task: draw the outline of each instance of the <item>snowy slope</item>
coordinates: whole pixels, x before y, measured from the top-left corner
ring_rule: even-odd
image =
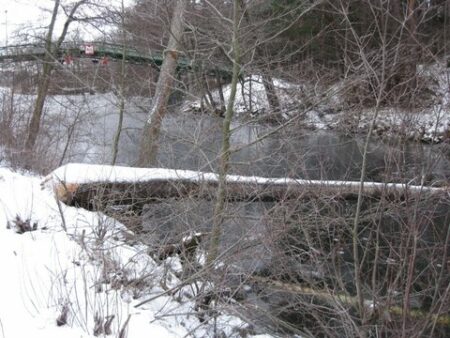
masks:
[[[175,293],[174,297],[165,295],[162,282],[169,288],[176,286],[180,281],[169,271],[164,279],[163,267],[155,263],[146,253],[145,247],[131,247],[124,244],[122,239],[126,230],[121,224],[103,215],[61,205],[63,216],[59,213],[57,204],[51,192],[40,188],[40,178],[15,173],[5,168],[0,168],[0,264],[2,271],[0,294],[0,337],[12,338],[31,337],[49,338],[54,337],[92,337],[96,327],[104,327],[107,320],[113,315],[110,336],[117,337],[130,317],[127,327],[128,337],[181,337],[188,335],[195,337],[208,337],[212,335],[211,324],[202,325],[193,313],[193,302],[183,295],[190,293],[188,288],[180,295]],[[231,337],[237,337],[236,329],[245,325],[239,318],[220,314],[217,320],[218,327]],[[162,295],[139,308],[133,307],[139,302],[155,295]],[[38,229],[29,232],[19,233],[19,225],[26,228],[27,224]],[[67,309],[67,319],[60,317]],[[56,326],[58,317],[61,322],[62,326]],[[63,217],[67,231],[63,230]],[[106,336],[100,332],[97,336]]]

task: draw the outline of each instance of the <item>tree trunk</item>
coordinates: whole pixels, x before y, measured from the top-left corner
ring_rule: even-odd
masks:
[[[151,108],[146,121],[141,139],[138,162],[138,166],[143,167],[149,166],[155,164],[158,148],[158,142],[161,123],[166,111],[168,99],[170,94],[177,67],[178,51],[183,32],[183,15],[186,5],[186,0],[177,0],[171,22],[171,29],[170,36],[163,63],[160,72]]]
[[[223,92],[223,86],[220,73],[217,70],[215,73],[218,86],[218,90],[220,102],[220,109],[222,115],[226,110],[225,105],[225,100]]]
[[[116,94],[119,98],[119,119],[115,135],[114,136],[112,148],[112,157],[111,164],[115,165],[117,158],[121,133],[122,131],[123,122],[125,107],[125,75],[126,49],[125,44],[126,40],[126,36],[124,18],[125,9],[124,8],[124,0],[122,0],[121,5],[121,19],[122,41],[123,46],[122,51],[122,57],[120,67],[120,86],[119,90]]]
[[[262,78],[268,101],[271,112],[269,113],[278,115],[278,114],[280,110],[280,105],[278,97],[276,93],[275,87],[271,76],[265,73],[262,76]]]
[[[38,91],[29,127],[28,128],[28,133],[25,145],[25,150],[30,154],[31,154],[35,144],[40,129],[40,125],[44,106],[50,83],[50,79],[53,68],[53,65],[50,64],[51,61],[44,61],[46,62],[43,67],[43,71],[41,80],[38,85]]]
[[[419,60],[419,49],[416,40],[417,27],[416,10],[416,0],[407,0],[405,3],[406,7],[403,9],[401,1],[390,1],[388,6],[384,15],[389,16],[388,24],[389,39],[399,45],[396,49],[395,56],[390,64],[386,88],[387,97],[394,101],[394,103],[398,103],[409,106],[414,104],[415,97],[414,92],[417,85],[416,72],[416,66]]]
[[[92,210],[106,210],[109,206],[132,205],[137,209],[141,206],[163,199],[182,198],[191,198],[209,200],[214,200],[221,184],[224,192],[223,200],[237,202],[241,201],[248,202],[260,201],[265,202],[273,202],[306,199],[319,196],[334,196],[351,200],[357,199],[358,195],[375,199],[382,197],[403,200],[409,198],[438,196],[445,198],[450,188],[440,187],[414,186],[400,183],[396,184],[392,183],[348,181],[309,180],[254,177],[225,175],[220,183],[218,174],[182,170],[178,171],[169,169],[137,169],[149,171],[136,173],[137,180],[128,181],[120,177],[120,171],[125,170],[128,179],[136,168],[100,166],[105,178],[80,180],[77,178],[73,179],[64,172],[74,164],[70,164],[59,168],[44,179],[43,185],[49,183],[53,188],[58,199],[62,202]],[[97,166],[84,165],[75,172],[96,173]]]
[[[226,194],[226,186],[227,174],[229,169],[230,155],[231,122],[234,114],[234,105],[240,73],[240,48],[238,39],[239,21],[239,0],[234,0],[233,5],[233,30],[232,34],[233,62],[233,69],[230,96],[227,105],[222,131],[222,135],[223,139],[220,157],[218,184],[217,194],[213,217],[213,224],[207,260],[207,264],[212,264],[218,256],[219,251],[220,239],[224,217]]]
[[[52,63],[53,61],[53,56],[52,39],[56,20],[60,4],[60,0],[55,0],[53,11],[45,42],[45,54],[42,77],[38,85],[38,89],[36,101],[34,107],[32,116],[28,130],[27,138],[25,144],[25,149],[31,156],[39,131],[42,114],[45,101],[48,91],[50,82],[50,78],[53,67]]]
[[[115,165],[119,148],[120,137],[121,135],[123,125],[123,121],[125,109],[125,104],[124,91],[123,87],[121,87],[119,95],[119,119],[116,131],[114,136],[112,148],[112,156],[111,165]],[[124,77],[124,74],[120,75]],[[123,82],[122,80],[122,84],[123,86]],[[121,66],[124,67],[124,65]]]
[[[280,110],[280,105],[278,97],[275,88],[272,77],[264,71],[262,73],[262,80],[265,90],[269,106],[271,113],[278,113]],[[248,24],[252,24],[252,20],[248,11],[245,3],[243,0],[239,0],[239,5],[241,9]],[[255,49],[256,55],[261,59],[263,59],[263,52],[260,46],[257,45]],[[258,40],[257,36],[255,36],[255,40]]]
[[[207,98],[211,109],[213,113],[216,113],[217,111],[217,105],[215,101],[209,86],[207,77],[204,71],[202,71],[202,80],[205,85],[205,94]]]
[[[329,303],[333,305],[340,304],[352,307],[357,307],[359,302],[357,298],[348,294],[331,292],[330,290],[322,289],[317,287],[313,288],[299,284],[290,283],[264,277],[254,276],[250,276],[249,279],[258,283],[266,286],[275,292],[276,289],[290,294],[294,297],[303,297],[306,295],[310,295]],[[424,320],[431,319],[440,325],[446,327],[450,327],[450,315],[446,314],[435,314],[419,309],[412,309],[407,315],[409,320]],[[381,306],[377,305],[384,310],[384,313],[379,313],[375,311],[373,306],[374,302],[372,299],[365,299],[364,306],[366,308],[366,312],[371,313],[376,318],[381,315],[387,315],[394,316],[405,315],[404,309],[398,306],[390,304]],[[406,330],[401,333],[407,332]]]
[[[407,67],[406,72],[407,79],[410,83],[408,88],[413,89],[417,86],[416,68],[419,61],[419,49],[416,41],[417,29],[416,6],[416,0],[408,0],[408,7],[407,16],[408,14],[407,22],[409,33],[408,38],[410,54],[410,62],[407,63]]]
[[[39,133],[42,115],[46,97],[48,93],[52,71],[53,71],[57,53],[67,34],[70,24],[75,20],[74,16],[79,7],[89,0],[81,0],[75,3],[70,12],[67,19],[64,24],[63,29],[56,43],[53,45],[53,36],[55,24],[60,4],[60,0],[55,0],[55,4],[53,10],[52,15],[45,42],[45,54],[42,78],[38,85],[38,92],[31,120],[28,129],[28,133],[25,145],[25,151],[31,156],[37,137]],[[28,162],[31,159],[27,159]]]

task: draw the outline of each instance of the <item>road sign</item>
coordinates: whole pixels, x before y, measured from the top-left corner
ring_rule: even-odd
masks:
[[[94,46],[92,44],[89,44],[85,45],[85,54],[88,55],[93,55],[94,53]]]

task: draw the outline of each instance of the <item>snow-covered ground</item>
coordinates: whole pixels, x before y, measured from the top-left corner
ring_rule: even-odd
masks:
[[[146,247],[126,245],[123,240],[127,230],[118,222],[101,214],[62,205],[60,210],[51,190],[40,188],[42,178],[15,172],[0,166],[0,264],[2,271],[0,286],[0,338],[45,337],[93,337],[95,331],[97,336],[126,337],[209,337],[213,335],[213,325],[229,337],[239,337],[239,329],[247,325],[237,317],[222,313],[213,321],[200,322],[194,311],[193,288],[187,285],[171,295],[164,290],[176,287],[180,282],[174,274],[179,268],[179,262],[174,258],[167,272],[167,265],[157,264],[146,252]],[[151,297],[156,297],[153,301],[136,308],[136,304]]]

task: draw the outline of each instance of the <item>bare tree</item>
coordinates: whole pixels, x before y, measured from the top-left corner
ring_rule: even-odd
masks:
[[[41,78],[38,84],[37,95],[25,143],[25,150],[30,154],[31,154],[35,145],[37,137],[39,133],[44,105],[49,88],[52,72],[55,66],[55,62],[57,61],[57,54],[66,37],[70,24],[76,19],[75,14],[80,7],[88,2],[88,0],[81,0],[75,3],[70,10],[67,18],[64,24],[63,29],[56,42],[53,42],[54,29],[58,14],[61,4],[61,0],[55,0],[51,18],[45,40],[45,56],[43,60],[43,65]]]
[[[144,167],[154,164],[156,158],[161,124],[167,108],[167,102],[169,97],[176,72],[181,40],[184,31],[183,16],[187,1],[185,0],[177,0],[173,11],[170,30],[170,36],[167,48],[164,52],[164,59],[156,87],[156,91],[152,101],[152,107],[150,108],[141,139],[139,153],[139,158],[137,164]]]
[[[230,128],[234,113],[234,106],[241,67],[241,56],[239,40],[239,31],[241,16],[239,0],[234,0],[233,4],[232,33],[232,39],[231,43],[232,49],[232,53],[233,71],[230,96],[228,101],[222,129],[222,144],[220,156],[219,177],[219,184],[215,203],[212,233],[210,241],[210,248],[208,254],[208,263],[211,264],[216,260],[219,250],[220,238],[224,217],[226,194],[226,177],[229,171],[231,130]]]
[[[119,86],[117,94],[119,97],[119,119],[116,131],[113,142],[112,149],[112,157],[111,164],[113,165],[116,163],[119,146],[120,137],[122,130],[124,116],[125,110],[125,81],[126,71],[125,67],[126,57],[126,43],[125,19],[124,14],[125,16],[124,0],[121,1],[120,25],[122,45],[123,45],[122,52],[122,58],[120,64]]]

